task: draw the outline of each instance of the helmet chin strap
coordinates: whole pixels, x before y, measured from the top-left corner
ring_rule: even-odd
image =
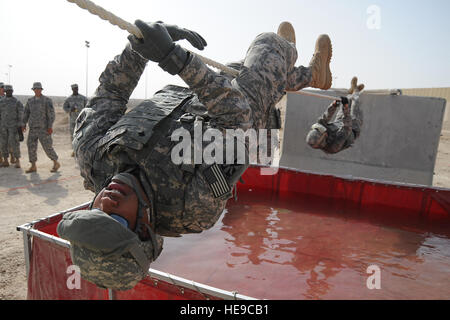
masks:
[[[138,200],[138,207],[136,219],[135,229],[133,230],[136,234],[140,235],[145,229],[141,229],[143,224],[142,219],[144,214],[147,214],[147,218],[150,224],[150,212],[151,204],[138,180],[135,176],[127,172],[123,172],[125,173],[120,173],[114,176],[111,180],[118,180],[126,184],[134,190],[137,196]]]
[[[144,214],[147,214],[148,223],[151,223],[151,205],[152,205],[138,179],[132,174],[128,172],[123,172],[113,176],[112,178],[107,180],[105,186],[109,184],[113,180],[117,180],[123,182],[134,190],[137,196],[138,200],[138,207],[137,211],[135,228],[133,231],[139,236],[144,230],[148,230],[142,228],[142,225],[145,225],[148,229],[149,234],[152,239],[155,232],[152,230],[152,226],[142,222]],[[95,195],[95,196],[89,207],[89,210],[92,210],[95,201],[101,191]],[[130,172],[133,170],[129,170]]]

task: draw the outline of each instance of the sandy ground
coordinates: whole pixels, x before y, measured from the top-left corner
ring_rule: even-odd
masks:
[[[84,190],[82,180],[79,174],[79,169],[71,155],[71,146],[69,142],[68,121],[66,114],[62,110],[63,98],[54,98],[56,113],[56,119],[54,129],[54,147],[59,157],[61,167],[58,173],[51,173],[52,162],[48,159],[40,145],[38,149],[38,172],[33,174],[25,174],[25,170],[29,167],[27,148],[25,142],[21,144],[22,160],[22,169],[15,169],[14,167],[0,168],[0,299],[26,299],[27,291],[22,234],[16,231],[17,226],[54,213],[74,207],[89,201],[93,195],[90,191]],[[435,172],[434,186],[450,188],[450,126],[446,126],[442,132]]]

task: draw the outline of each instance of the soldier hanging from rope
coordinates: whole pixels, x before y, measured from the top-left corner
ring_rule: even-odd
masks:
[[[331,154],[335,154],[352,146],[360,134],[363,121],[363,115],[360,106],[359,96],[361,92],[364,88],[364,84],[357,85],[358,80],[355,76],[351,82],[351,87],[349,91],[349,95],[333,102],[324,113],[312,127],[306,138],[306,142],[314,149],[320,149],[326,153]],[[332,121],[337,109],[341,104],[341,108],[336,115],[335,121]]]
[[[294,28],[288,23],[281,24],[278,33],[261,33],[252,43],[235,79],[217,73],[208,68],[200,58],[174,43],[184,38],[201,51],[207,43],[197,32],[162,23],[147,23],[137,20],[136,25],[142,33],[143,40],[129,35],[130,45],[108,65],[100,77],[100,84],[95,95],[77,119],[73,144],[85,186],[96,194],[89,209],[66,214],[57,229],[59,235],[71,242],[72,262],[80,267],[82,277],[102,287],[118,290],[130,289],[146,276],[150,263],[158,257],[162,249],[162,236],[177,236],[188,233],[199,233],[212,227],[220,217],[236,183],[247,167],[249,163],[175,164],[170,157],[175,144],[171,139],[172,132],[182,127],[191,133],[197,125],[203,124],[203,130],[214,128],[222,132],[227,129],[262,129],[271,127],[270,115],[287,90],[299,90],[306,87],[328,89],[331,85],[331,73],[329,67],[332,52],[330,39],[324,34],[316,42],[316,50],[309,67],[294,67],[297,57]],[[164,71],[180,76],[189,87],[167,86],[126,114],[127,103],[149,60],[157,63]]]

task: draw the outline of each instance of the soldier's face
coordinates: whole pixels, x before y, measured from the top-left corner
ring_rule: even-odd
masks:
[[[36,97],[40,97],[42,94],[42,89],[36,89],[32,90],[34,91]]]
[[[13,91],[12,90],[8,90],[7,92],[6,90],[6,96],[8,97],[12,97]]]
[[[78,88],[73,88],[72,91],[73,91],[73,95],[78,95]]]
[[[127,185],[117,180],[114,180],[97,195],[94,201],[93,208],[96,208],[108,214],[115,214],[120,216],[127,220],[129,225],[130,229],[134,230],[136,225],[137,212],[138,208],[138,198],[135,191]]]
[[[4,94],[4,89],[2,88],[0,88],[0,96],[3,96]]]

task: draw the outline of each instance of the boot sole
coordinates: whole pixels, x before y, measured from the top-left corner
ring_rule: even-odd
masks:
[[[315,79],[312,87],[317,88],[324,90],[331,88],[332,82],[332,76],[330,66],[330,64],[333,52],[331,41],[328,35],[323,34],[318,37],[316,43],[313,58],[310,63],[310,67],[312,67],[314,63],[318,63],[320,67],[322,72],[318,79]],[[325,64],[325,66],[322,65]]]
[[[321,52],[324,50],[324,51],[328,52],[327,58],[326,61],[326,71],[325,83],[324,83],[322,88],[323,90],[327,90],[331,88],[332,84],[332,75],[330,67],[330,63],[332,58],[333,50],[331,40],[328,35],[321,35],[318,40],[318,47]]]

